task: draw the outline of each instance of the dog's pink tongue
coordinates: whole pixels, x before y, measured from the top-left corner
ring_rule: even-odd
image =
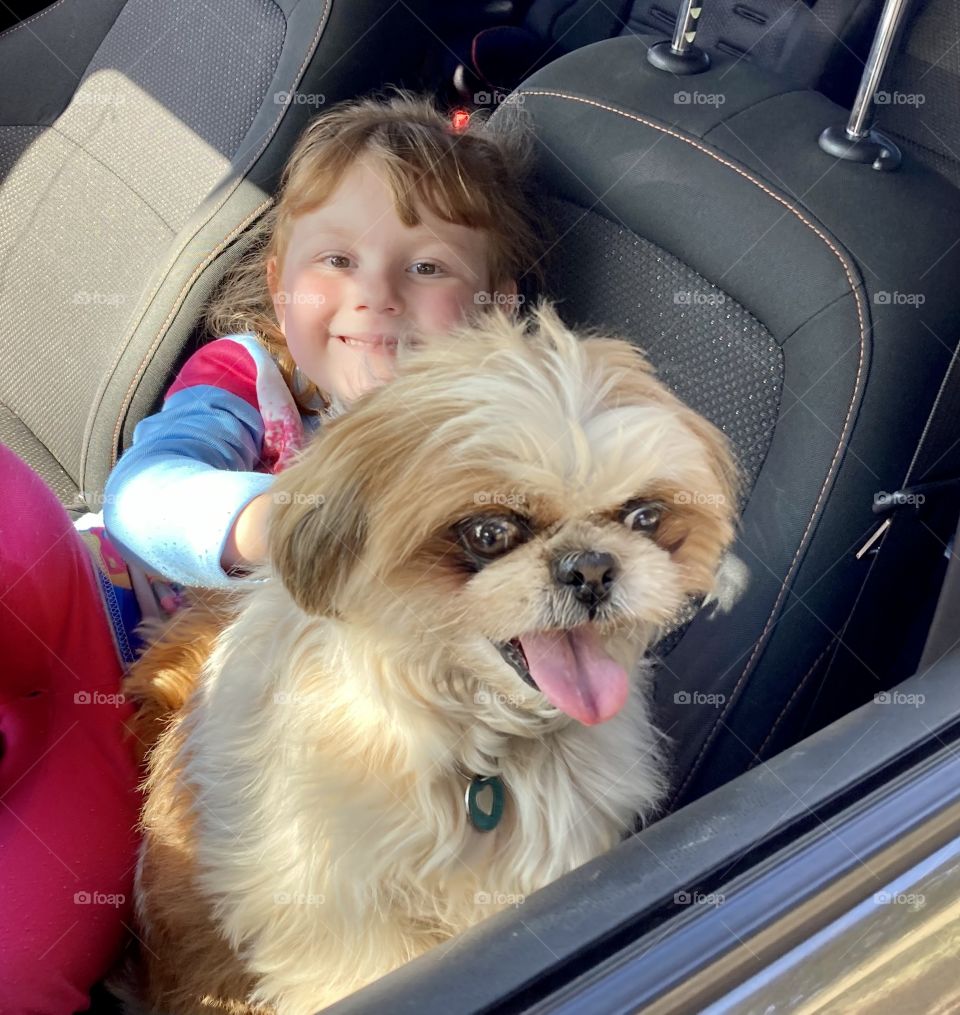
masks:
[[[551,631],[526,634],[519,639],[531,673],[539,688],[552,704],[585,725],[594,725],[612,718],[623,707],[628,694],[628,677],[625,669],[604,652],[594,628],[580,627],[569,631]]]

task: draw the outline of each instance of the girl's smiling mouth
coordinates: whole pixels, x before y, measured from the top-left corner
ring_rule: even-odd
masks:
[[[397,336],[380,334],[360,334],[351,336],[343,335],[335,335],[337,339],[344,344],[351,347],[363,348],[374,351],[392,352],[396,350],[398,342]]]

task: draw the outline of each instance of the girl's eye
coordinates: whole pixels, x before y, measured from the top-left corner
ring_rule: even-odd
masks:
[[[348,256],[339,254],[325,255],[321,260],[324,265],[337,269],[341,269],[350,267],[350,259]]]
[[[415,274],[427,277],[443,274],[443,269],[437,264],[433,262],[419,261],[413,264],[410,270]]]
[[[621,515],[622,523],[632,530],[650,534],[655,531],[663,517],[663,506],[655,502],[649,501],[647,502],[635,502],[626,506]]]

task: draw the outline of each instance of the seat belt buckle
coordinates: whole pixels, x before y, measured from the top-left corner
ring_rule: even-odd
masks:
[[[875,555],[879,548],[879,542],[893,522],[894,513],[908,507],[918,513],[929,500],[941,497],[945,494],[955,496],[960,493],[960,477],[912,485],[892,492],[880,491],[873,495],[872,511],[876,515],[886,516],[884,520],[867,538],[855,555],[858,560],[868,553]]]
[[[882,538],[893,523],[893,512],[908,506],[918,510],[926,502],[926,493],[919,487],[908,487],[892,492],[880,491],[873,495],[872,512],[877,515],[887,515],[884,519],[870,534],[854,556],[859,560],[869,553],[872,557],[878,552]]]

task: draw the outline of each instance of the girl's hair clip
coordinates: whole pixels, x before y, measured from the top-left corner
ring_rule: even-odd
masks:
[[[450,116],[450,125],[452,130],[456,133],[461,133],[469,127],[471,113],[463,107],[458,107],[451,111]]]

